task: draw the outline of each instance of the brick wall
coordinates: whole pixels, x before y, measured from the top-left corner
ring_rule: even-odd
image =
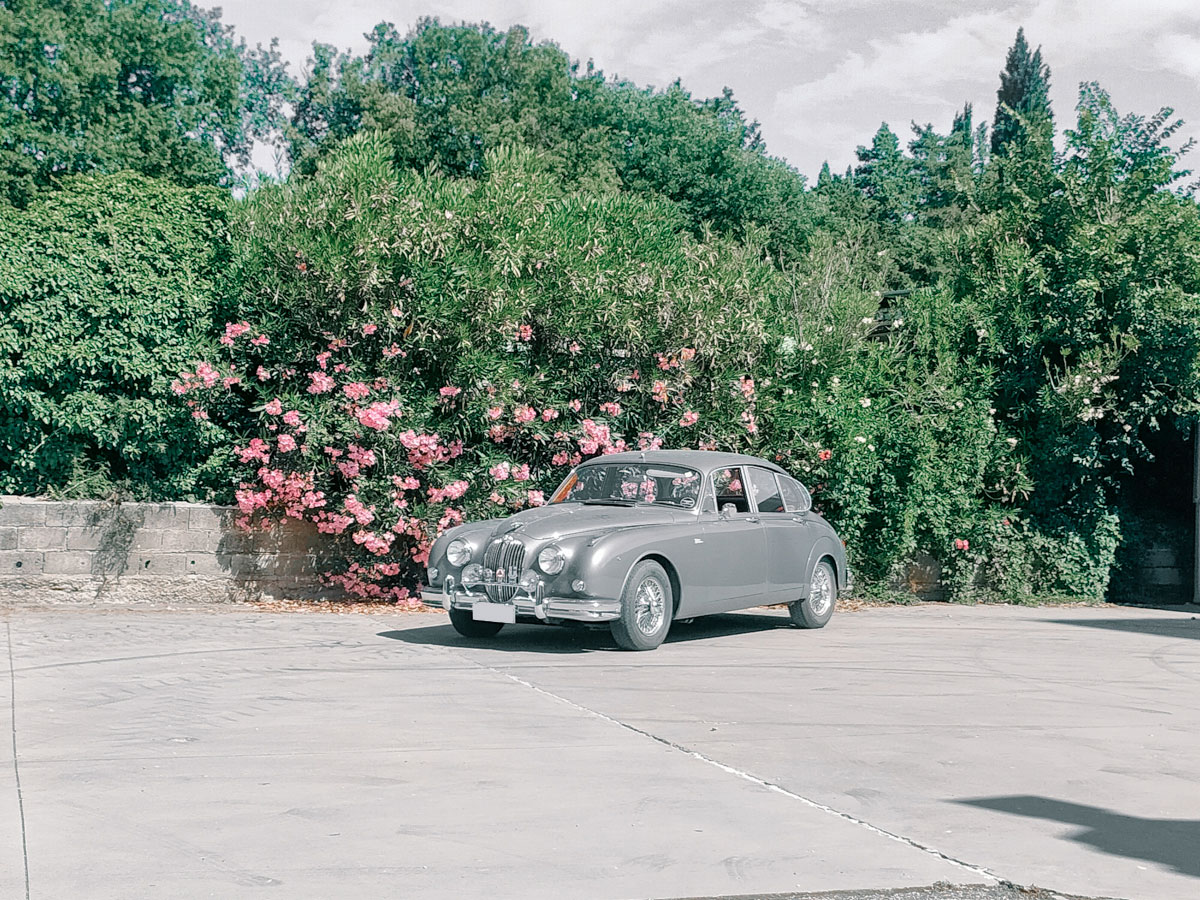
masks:
[[[12,600],[47,602],[67,600],[125,602],[149,601],[216,602],[259,598],[327,596],[315,575],[321,544],[315,530],[298,524],[269,535],[245,535],[233,525],[234,509],[190,503],[143,504],[82,501],[60,502],[0,496],[0,604]]]

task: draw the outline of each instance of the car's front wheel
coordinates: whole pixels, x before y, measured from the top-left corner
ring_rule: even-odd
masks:
[[[449,613],[452,626],[460,635],[471,638],[481,638],[495,636],[501,629],[504,623],[474,620],[472,610],[451,609]]]
[[[833,614],[836,603],[837,589],[835,572],[828,559],[822,559],[815,567],[810,584],[809,598],[789,604],[789,614],[794,625],[803,628],[821,628],[828,622]]]
[[[670,627],[673,610],[673,596],[670,581],[661,565],[651,560],[645,560],[634,567],[628,579],[621,600],[621,617],[612,622],[611,629],[615,641],[623,650],[651,650],[659,646],[666,637]]]

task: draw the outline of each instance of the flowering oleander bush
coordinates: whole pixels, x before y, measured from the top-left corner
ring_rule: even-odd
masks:
[[[244,301],[240,318],[225,324],[218,338],[221,353],[183,372],[172,387],[196,419],[232,436],[240,479],[235,494],[245,528],[268,528],[286,519],[303,519],[331,537],[339,554],[328,577],[355,595],[409,600],[435,536],[463,520],[494,516],[541,503],[574,463],[598,454],[666,446],[759,448],[762,440],[755,373],[770,355],[767,333],[781,279],[755,248],[723,240],[697,241],[683,234],[670,207],[633,197],[565,197],[528,151],[492,155],[483,183],[394,171],[384,145],[367,135],[354,140],[311,180],[259,191],[245,208],[244,243],[233,273]]]

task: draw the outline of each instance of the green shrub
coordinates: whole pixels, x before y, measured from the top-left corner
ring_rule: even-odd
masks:
[[[206,495],[221,485],[229,451],[205,438],[220,436],[172,401],[169,386],[176,373],[210,346],[214,304],[214,274],[228,264],[227,197],[215,188],[182,188],[129,173],[64,179],[62,190],[40,195],[24,210],[0,206],[0,407],[0,491],[27,494],[57,491],[73,495],[127,494],[139,498],[174,499]]]

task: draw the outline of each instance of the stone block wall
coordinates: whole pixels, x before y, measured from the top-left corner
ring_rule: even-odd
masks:
[[[143,601],[216,602],[264,598],[305,598],[337,595],[320,584],[316,572],[323,546],[315,529],[298,523],[268,535],[247,535],[233,525],[236,509],[189,503],[111,503],[88,501],[53,501],[0,496],[0,602],[108,601],[118,603]]]

